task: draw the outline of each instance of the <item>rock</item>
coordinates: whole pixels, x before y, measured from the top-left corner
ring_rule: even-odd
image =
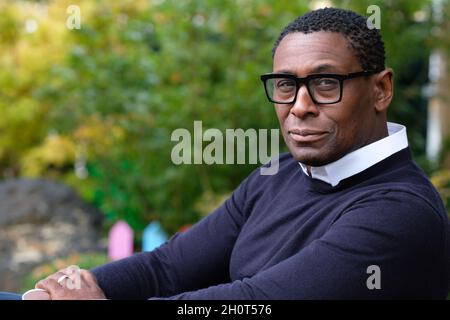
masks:
[[[100,241],[100,230],[103,216],[100,211],[84,202],[72,189],[61,183],[47,180],[12,179],[0,183],[0,291],[17,291],[21,289],[21,280],[36,266],[73,253],[105,251],[104,245]]]

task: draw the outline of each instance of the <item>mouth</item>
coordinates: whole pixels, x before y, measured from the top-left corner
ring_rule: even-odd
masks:
[[[308,129],[299,129],[296,128],[288,130],[288,135],[295,141],[301,143],[305,143],[314,142],[323,139],[330,132],[316,130]]]

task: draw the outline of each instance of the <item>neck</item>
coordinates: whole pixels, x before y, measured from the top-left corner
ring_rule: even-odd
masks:
[[[348,152],[349,153],[365,146],[382,139],[388,136],[389,135],[387,126],[387,122],[384,122],[384,125],[380,126],[375,130],[374,131],[372,135],[362,144],[356,147]],[[311,176],[311,167],[310,165],[306,165],[307,171],[309,176]]]

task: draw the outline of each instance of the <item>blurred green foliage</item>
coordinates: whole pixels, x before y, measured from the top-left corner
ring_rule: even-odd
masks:
[[[392,103],[388,111],[388,120],[401,123],[407,126],[410,145],[416,161],[426,170],[430,170],[429,165],[425,157],[427,105],[427,100],[423,93],[424,84],[428,81],[428,65],[429,55],[432,48],[431,16],[431,1],[423,0],[416,1],[400,0],[395,1],[375,0],[369,0],[351,1],[342,0],[334,2],[339,5],[356,11],[362,14],[367,11],[368,6],[373,5],[379,6],[381,10],[381,33],[385,43],[386,57],[386,65],[394,70],[395,89]]]
[[[159,219],[170,234],[181,226],[197,220],[208,210],[219,204],[256,166],[252,165],[173,165],[169,157],[174,144],[169,138],[175,128],[186,128],[192,132],[194,119],[203,121],[203,128],[217,128],[222,131],[228,128],[278,128],[272,104],[266,101],[259,78],[260,74],[271,71],[271,48],[280,31],[291,20],[309,10],[307,1],[240,1],[198,0],[134,1],[78,0],[81,11],[81,30],[66,29],[68,0],[33,2],[0,0],[0,113],[0,168],[5,176],[43,176],[61,180],[75,187],[85,198],[106,213],[110,225],[118,219],[126,219],[135,230],[140,231],[153,219]],[[407,125],[414,155],[426,165],[422,157],[425,145],[426,103],[420,91],[426,81],[430,32],[430,22],[418,21],[416,12],[428,10],[429,1],[364,1],[333,1],[338,5],[355,10],[364,15],[369,4],[379,4],[382,14],[381,28],[386,44],[388,65],[395,69],[396,91],[389,118]],[[26,30],[27,21],[36,21],[38,26],[35,31]],[[74,173],[73,164],[87,172],[87,176]]]

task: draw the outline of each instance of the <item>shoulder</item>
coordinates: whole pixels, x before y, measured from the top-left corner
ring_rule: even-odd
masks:
[[[298,162],[293,159],[292,155],[288,152],[277,155],[271,158],[271,160],[253,171],[243,181],[239,187],[240,191],[249,190],[253,193],[258,193],[262,192],[270,186],[273,187],[279,188],[286,183],[286,180],[290,177],[296,176],[296,174],[301,174],[301,168]]]
[[[278,179],[283,179],[282,177],[286,175],[291,175],[293,171],[301,170],[299,163],[295,160],[289,152],[288,152],[277,155],[271,158],[271,160],[256,169],[251,173],[247,179],[252,181],[257,180],[258,182],[267,181],[272,181]]]
[[[361,182],[350,188],[351,199],[355,200],[351,207],[357,206],[365,206],[382,208],[385,211],[394,211],[402,214],[419,215],[427,212],[433,217],[443,220],[448,220],[446,210],[439,194],[423,170],[411,159],[395,164],[384,170],[379,170],[373,173],[366,179],[360,179]]]
[[[419,194],[419,189],[415,189],[410,186],[398,186],[395,188],[381,189],[359,200],[349,207],[347,209],[338,220],[343,219],[340,223],[344,223],[350,225],[370,230],[373,232],[383,234],[411,247],[421,247],[433,244],[441,248],[433,247],[433,252],[435,249],[442,250],[442,246],[450,240],[450,231],[449,221],[445,209],[435,203],[429,197],[429,189]]]
[[[414,184],[405,182],[401,183],[396,183],[374,186],[360,190],[361,195],[346,211],[352,211],[356,209],[378,209],[380,214],[398,215],[404,218],[413,215],[419,216],[423,215],[441,219],[447,215],[445,209],[442,204],[442,201],[431,186]]]
[[[389,178],[381,190],[374,193],[374,197],[382,197],[393,201],[397,198],[398,205],[407,206],[410,210],[414,212],[418,210],[424,211],[425,209],[438,215],[447,217],[447,213],[440,195],[429,179],[426,174],[414,161],[411,161],[401,169],[400,168],[394,172],[389,174]]]
[[[265,199],[267,194],[273,194],[270,190],[278,190],[288,183],[288,179],[295,179],[297,174],[301,174],[301,166],[295,161],[290,153],[283,153],[274,157],[267,163],[253,170],[240,184],[234,191],[233,195],[236,201],[243,203],[246,207],[250,207],[257,202]]]

